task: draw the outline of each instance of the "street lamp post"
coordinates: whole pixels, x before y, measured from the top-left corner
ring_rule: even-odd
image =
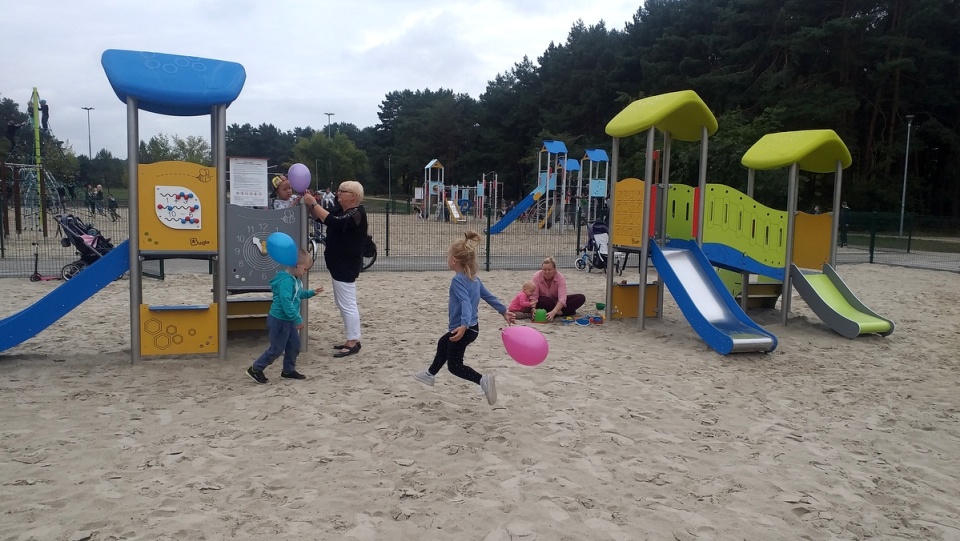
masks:
[[[88,137],[88,158],[92,160],[92,145],[90,123],[90,111],[95,109],[92,107],[83,107],[81,108],[87,111]]]
[[[905,160],[901,204],[901,209],[899,231],[899,236],[903,236],[904,219],[905,211],[905,198],[907,186],[907,182],[909,158],[909,153],[911,130],[912,122],[914,118],[914,115],[906,115],[907,125],[907,135],[905,155]]]
[[[388,199],[387,203],[386,226],[387,233],[385,245],[386,251],[384,255],[389,256],[390,245],[389,244],[389,225],[391,210],[393,205],[392,192],[392,155],[388,154]]]
[[[329,113],[324,113],[327,117],[327,135],[329,139],[331,137],[330,128],[330,118],[335,115],[335,113],[331,113],[327,112]]]

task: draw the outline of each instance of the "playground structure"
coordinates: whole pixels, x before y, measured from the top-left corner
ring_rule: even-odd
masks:
[[[644,310],[636,310],[638,328],[643,329],[646,316],[662,318],[663,286],[667,286],[682,312],[702,339],[721,354],[756,351],[768,352],[776,348],[777,338],[746,316],[750,273],[764,274],[784,284],[777,295],[789,300],[792,282],[798,282],[798,291],[824,322],[846,337],[867,333],[890,334],[894,324],[870,312],[850,292],[825,260],[833,263],[838,216],[832,216],[832,235],[822,235],[828,215],[796,219],[797,171],[802,163],[805,170],[837,173],[834,198],[839,202],[841,169],[850,164],[849,152],[832,130],[768,135],[744,156],[743,163],[752,169],[748,176],[748,189],[752,194],[753,169],[791,166],[787,212],[774,212],[727,186],[706,184],[707,138],[718,130],[714,116],[693,91],[681,91],[635,101],[608,123],[606,130],[613,138],[612,176],[617,179],[620,138],[644,133],[647,137],[645,175],[651,182],[628,178],[617,183],[611,193],[611,222],[614,249],[640,253],[640,281],[633,293]],[[701,141],[700,183],[696,189],[669,185],[671,140]],[[612,274],[608,274],[606,307],[607,317],[616,317],[620,302],[632,292],[614,287]],[[714,265],[741,273],[741,305],[714,269]],[[656,131],[663,133],[663,181],[657,184],[654,169]],[[647,284],[648,261],[653,263],[660,278],[656,283]],[[791,303],[781,301],[781,321],[785,326]],[[801,226],[801,242],[796,242],[798,221]],[[823,268],[823,279],[810,270]]]
[[[3,204],[3,231],[7,232],[14,231],[19,234],[30,227],[42,231],[46,230],[45,218],[61,213],[66,209],[66,200],[73,188],[57,180],[49,170],[30,164],[4,163],[5,170],[9,172],[9,177],[5,176],[6,181],[0,182],[0,200]],[[12,205],[14,222],[13,229],[10,228],[6,205],[8,202]]]
[[[589,224],[598,219],[600,210],[607,198],[609,185],[609,157],[606,151],[602,149],[593,148],[586,150],[580,161],[580,171],[578,178],[576,196],[577,215],[582,213]]]
[[[25,216],[35,218],[35,226],[38,231],[42,231],[44,237],[48,237],[48,210],[63,211],[62,199],[64,190],[43,167],[42,144],[44,134],[48,133],[46,101],[40,99],[38,89],[34,86],[28,108],[28,118],[26,125],[30,133],[28,150],[34,161],[29,165],[25,164],[5,163],[4,166],[12,172],[12,195],[7,193],[7,184],[5,175],[0,175],[0,201],[3,205],[3,232],[9,232],[6,213],[6,205],[12,198],[14,202],[16,230],[18,234],[22,232],[25,226],[22,221]],[[20,139],[11,139],[11,144],[15,142]]]
[[[488,205],[495,216],[498,205],[502,204],[502,184],[498,180],[498,175],[496,171],[481,174],[481,180],[478,186],[478,193],[479,195],[477,204],[475,208],[475,216],[482,219],[484,216],[483,211]]]
[[[469,215],[477,219],[482,215],[483,203],[483,196],[485,189],[483,181],[474,186],[445,185],[444,167],[438,159],[433,159],[425,165],[423,186],[415,189],[413,204],[420,207],[420,216],[425,219],[431,217],[438,221],[450,220],[461,223],[466,222]]]
[[[526,217],[534,219],[541,230],[551,226],[551,217],[560,224],[558,231],[563,231],[565,198],[566,190],[566,175],[564,167],[567,162],[567,147],[562,141],[544,140],[538,152],[538,162],[537,185],[531,192],[511,209],[486,232],[490,234],[498,234],[519,218]],[[559,195],[557,186],[558,176],[561,181],[561,191]],[[561,210],[557,211],[558,205]]]
[[[126,104],[130,187],[129,238],[28,308],[0,322],[0,352],[29,339],[126,272],[130,272],[131,361],[150,355],[217,353],[221,360],[225,359],[229,313],[246,318],[264,311],[263,301],[230,303],[227,294],[262,291],[279,267],[265,252],[268,235],[281,230],[306,238],[305,208],[271,213],[270,217],[226,202],[225,110],[241,92],[246,74],[241,64],[216,60],[146,52],[106,50],[101,60],[105,73],[118,98]],[[214,166],[177,162],[163,162],[146,165],[138,164],[138,111],[175,116],[211,115]],[[174,258],[209,260],[213,271],[213,300],[207,305],[147,305],[142,302],[142,261]],[[306,323],[307,306],[300,307]]]

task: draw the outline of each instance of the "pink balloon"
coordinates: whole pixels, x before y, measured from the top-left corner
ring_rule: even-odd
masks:
[[[542,333],[530,327],[522,326],[508,326],[502,330],[502,339],[507,352],[517,363],[527,366],[534,366],[543,362],[547,357],[549,350],[548,342]]]
[[[294,191],[298,193],[304,193],[310,185],[311,178],[311,174],[307,166],[301,163],[296,163],[289,168],[287,175],[287,177]]]

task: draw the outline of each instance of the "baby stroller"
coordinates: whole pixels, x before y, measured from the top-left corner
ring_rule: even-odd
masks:
[[[597,221],[589,224],[587,228],[588,236],[588,240],[575,264],[577,269],[591,271],[595,268],[606,270],[608,261],[609,231],[606,223]],[[614,257],[614,270],[618,275],[622,275],[623,270],[622,265],[623,254],[620,252],[615,252]]]
[[[114,247],[108,238],[102,237],[96,228],[83,222],[79,217],[69,214],[54,216],[65,237],[61,239],[61,246],[68,247],[72,246],[76,249],[79,259],[64,266],[61,271],[61,277],[65,280],[69,280],[88,266],[99,260]]]

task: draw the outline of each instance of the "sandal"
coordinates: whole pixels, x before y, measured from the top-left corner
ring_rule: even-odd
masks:
[[[333,355],[334,358],[340,358],[355,354],[359,352],[361,348],[361,343],[357,342],[353,347],[348,347],[344,346],[342,350],[338,352]]]

